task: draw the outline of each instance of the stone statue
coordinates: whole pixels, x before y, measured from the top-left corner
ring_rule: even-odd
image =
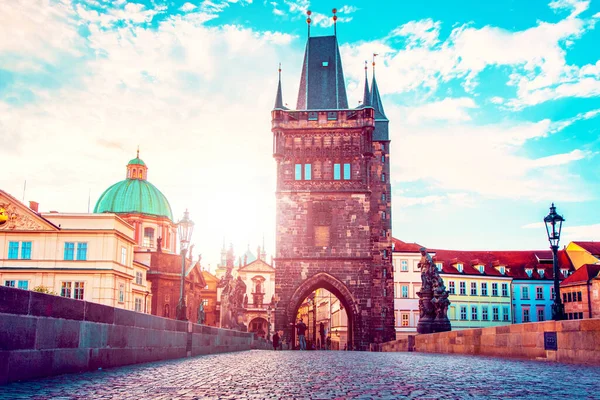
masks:
[[[198,312],[197,323],[202,325],[203,324],[205,323],[205,317],[204,304],[202,299],[200,299],[200,304],[198,308]]]
[[[420,248],[421,258],[419,265],[421,272],[422,289],[416,294],[419,296],[419,305],[420,317],[417,328],[417,333],[428,333],[448,331],[452,329],[447,314],[447,310],[450,303],[445,285],[433,260],[425,248]]]
[[[217,287],[222,288],[221,297],[221,327],[224,328],[245,331],[248,330],[242,321],[244,311],[244,297],[246,293],[246,285],[240,277],[233,279],[232,273],[233,265],[228,265],[225,275],[221,279]]]
[[[248,305],[248,297],[246,293],[244,296],[244,302],[243,302],[245,309]]]
[[[161,236],[160,235],[157,239],[157,252],[162,252],[162,240],[163,240]]]

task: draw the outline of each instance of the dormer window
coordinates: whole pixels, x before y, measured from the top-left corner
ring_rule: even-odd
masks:
[[[456,266],[456,270],[457,268],[458,272],[462,273],[463,271],[463,264],[461,263],[457,263]]]
[[[506,270],[505,266],[500,266],[499,268],[499,272],[503,275],[505,275],[506,271]]]
[[[543,278],[545,273],[545,270],[543,269],[538,269],[537,271],[540,277]]]
[[[564,277],[567,277],[568,275],[568,270],[566,269],[561,269],[561,272]]]
[[[484,265],[479,265],[478,268],[479,271],[482,275],[484,272]]]
[[[525,271],[527,275],[527,276],[531,278],[533,270],[533,269],[528,268],[526,269],[525,270]]]
[[[442,271],[443,264],[440,262],[436,262],[436,264],[435,264],[437,269],[439,270],[437,271]]]

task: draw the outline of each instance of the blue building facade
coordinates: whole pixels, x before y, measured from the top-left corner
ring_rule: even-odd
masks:
[[[529,279],[525,280],[517,279],[513,279],[512,290],[513,323],[533,322],[551,320],[552,316],[551,306],[554,300],[554,294],[553,281],[546,279]]]

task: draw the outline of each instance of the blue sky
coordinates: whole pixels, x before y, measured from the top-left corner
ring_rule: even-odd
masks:
[[[198,227],[195,234],[196,250],[214,267],[224,235],[241,253],[248,244],[254,250],[264,235],[269,255],[273,252],[275,167],[271,154],[270,112],[275,96],[278,63],[282,62],[284,102],[295,105],[306,35],[305,10],[313,10],[312,35],[332,35],[331,8],[338,7],[338,32],[350,105],[356,105],[361,97],[364,61],[376,52],[378,83],[390,122],[393,195],[393,235],[434,248],[469,249],[519,249],[548,247],[541,221],[553,200],[567,220],[562,240],[600,240],[600,162],[600,4],[600,0],[456,1],[347,1],[337,4],[321,1],[287,0],[188,1],[24,0],[0,3],[0,162],[5,174],[1,188],[22,199],[23,181],[27,180],[26,200],[40,201],[42,210],[86,212],[90,192],[92,206],[105,187],[125,177],[125,165],[138,147],[149,168],[149,180],[165,193],[178,217],[188,207]]]

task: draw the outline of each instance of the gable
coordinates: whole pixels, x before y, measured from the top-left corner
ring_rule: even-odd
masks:
[[[249,264],[239,269],[240,272],[259,272],[274,273],[275,269],[268,264],[263,261],[259,259],[260,260],[256,260]]]
[[[0,190],[0,231],[58,231],[59,228],[27,207],[8,193]]]

